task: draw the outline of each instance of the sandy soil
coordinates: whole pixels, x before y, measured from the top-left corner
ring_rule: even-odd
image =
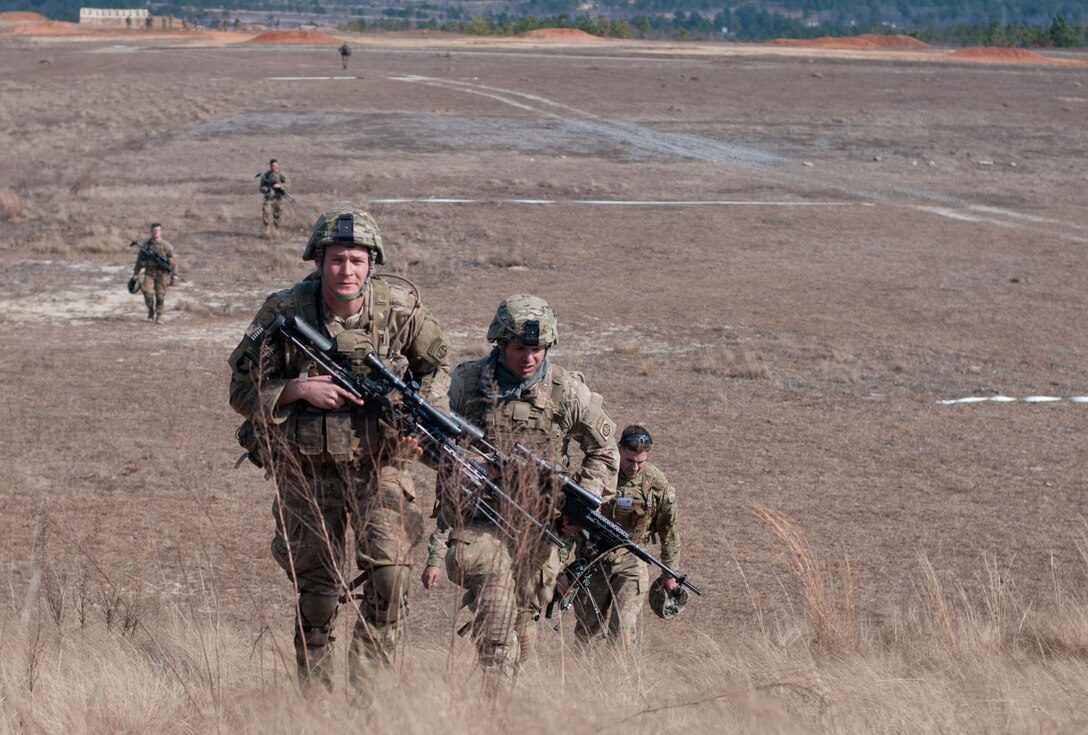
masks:
[[[926,554],[944,581],[973,595],[989,566],[1024,600],[1051,601],[1054,587],[1083,588],[1088,405],[1067,399],[1088,394],[1085,329],[1088,216],[1083,191],[1088,72],[1082,67],[950,63],[939,51],[907,53],[623,43],[562,45],[421,37],[360,37],[346,74],[332,48],[217,44],[227,35],[136,37],[0,38],[0,148],[6,152],[4,186],[18,196],[20,212],[0,230],[0,383],[5,394],[0,458],[8,490],[0,496],[12,590],[26,590],[42,548],[115,579],[141,579],[152,598],[205,608],[211,589],[221,614],[260,626],[255,607],[270,602],[287,635],[288,585],[269,557],[271,488],[252,466],[234,470],[236,418],[226,404],[227,356],[264,296],[306,274],[298,259],[307,225],[323,206],[347,198],[367,205],[381,224],[397,271],[415,280],[464,357],[479,354],[494,305],[509,292],[532,291],[553,300],[562,324],[556,362],[585,371],[618,423],[644,422],[657,438],[653,459],[679,487],[684,539],[683,567],[707,592],[669,631],[724,634],[764,623],[801,604],[781,546],[746,507],[758,501],[795,519],[833,571],[850,567],[859,612],[875,623],[917,601],[918,557]],[[157,219],[178,251],[187,281],[169,294],[167,323],[154,328],[123,286],[135,256],[127,246]],[[261,242],[255,174],[278,157],[296,195],[283,242]],[[439,640],[450,628],[439,607],[456,597],[449,583],[432,595],[413,589],[413,635]],[[1063,399],[939,405],[941,399],[997,396]],[[422,505],[429,506],[431,477],[418,472]]]

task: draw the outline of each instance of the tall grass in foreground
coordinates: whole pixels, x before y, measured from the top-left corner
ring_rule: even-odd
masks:
[[[102,596],[93,615],[55,614],[57,592],[46,567],[28,596],[0,612],[0,732],[256,732],[323,733],[342,728],[380,732],[451,733],[565,732],[570,733],[763,732],[1083,732],[1088,726],[1088,604],[1062,596],[1047,610],[1019,608],[997,576],[984,576],[992,586],[975,601],[962,591],[947,595],[928,560],[920,559],[917,604],[878,623],[860,619],[853,609],[848,581],[832,578],[791,521],[767,508],[753,509],[786,544],[805,602],[805,613],[770,626],[727,635],[708,631],[678,635],[667,625],[656,625],[643,648],[630,654],[602,647],[581,653],[546,636],[537,659],[511,688],[492,694],[482,685],[470,646],[458,639],[453,650],[412,644],[398,670],[379,675],[364,698],[344,687],[317,699],[305,700],[295,687],[291,644],[286,633],[269,634],[222,625],[213,614],[166,608],[121,613],[107,624]]]

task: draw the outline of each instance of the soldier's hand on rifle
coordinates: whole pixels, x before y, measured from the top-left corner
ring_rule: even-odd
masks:
[[[330,376],[323,375],[304,379],[295,379],[288,381],[278,401],[278,405],[285,405],[302,400],[319,409],[330,410],[338,409],[347,404],[363,405],[363,400],[357,398],[349,392],[335,383]]]
[[[429,565],[424,568],[421,579],[424,588],[429,590],[436,585],[439,575],[439,569],[437,566]]]
[[[559,526],[560,530],[564,535],[571,536],[575,535],[582,531],[582,527],[576,524],[571,522],[567,515],[563,514],[559,520]]]
[[[424,452],[417,437],[408,435],[410,436],[402,436],[399,443],[401,451],[406,454],[418,457],[422,456]]]

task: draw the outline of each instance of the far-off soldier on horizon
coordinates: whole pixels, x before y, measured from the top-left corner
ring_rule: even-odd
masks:
[[[277,159],[271,159],[269,163],[269,170],[260,175],[259,191],[263,194],[262,211],[262,222],[263,226],[262,237],[268,238],[277,233],[281,225],[282,213],[282,200],[287,197],[287,177],[281,172]]]
[[[348,43],[344,42],[339,48],[339,52],[342,62],[342,67],[345,71],[348,66],[348,59],[351,55],[352,51]]]
[[[463,363],[454,370],[450,392],[450,409],[484,430],[486,440],[503,454],[518,455],[515,444],[519,442],[550,463],[566,463],[568,442],[575,441],[584,453],[575,479],[586,489],[609,499],[614,493],[618,466],[614,424],[604,410],[602,397],[588,388],[581,375],[553,364],[548,353],[559,337],[554,309],[542,298],[520,294],[508,297],[499,306],[486,334],[495,346],[488,357]],[[540,611],[551,600],[560,565],[557,547],[535,526],[523,523],[513,536],[503,533],[474,507],[466,507],[456,482],[439,482],[436,508],[437,528],[431,537],[428,557],[422,580],[426,589],[435,585],[442,564],[449,579],[466,590],[463,600],[474,612],[470,630],[481,666],[491,675],[513,676],[533,653]],[[542,525],[571,540],[579,529],[568,525],[560,513],[563,495],[554,478],[518,464],[502,468],[493,479]],[[518,520],[508,509],[509,520]]]
[[[143,293],[144,300],[147,307],[147,320],[159,323],[162,319],[168,287],[176,285],[178,278],[177,262],[172,246],[161,237],[162,228],[160,223],[152,223],[150,227],[150,237],[142,243],[133,242],[139,249],[130,284],[138,284]],[[142,283],[140,279],[141,269],[143,272]]]
[[[661,543],[661,562],[676,570],[680,557],[680,539],[677,521],[676,492],[663,473],[647,460],[653,442],[648,430],[639,425],[630,425],[622,431],[619,441],[620,470],[615,496],[602,505],[601,513],[624,529],[635,543],[645,548],[656,542]],[[575,597],[576,635],[581,642],[603,637],[624,647],[636,644],[638,616],[651,590],[648,565],[624,549],[599,551],[584,542],[579,547],[580,556],[599,558],[588,577],[590,599],[583,590]],[[675,578],[663,573],[653,584],[668,596],[682,596],[685,603],[688,595]],[[653,611],[662,617],[667,617],[655,607]]]
[[[407,462],[422,453],[417,443],[380,420],[381,408],[360,402],[327,375],[319,374],[309,360],[279,333],[258,337],[280,315],[289,321],[298,316],[335,344],[333,356],[361,379],[371,374],[363,360],[373,352],[395,373],[419,381],[421,394],[441,410],[448,410],[449,342],[412,284],[373,273],[374,266],[386,263],[386,254],[376,222],[369,214],[350,207],[338,207],[319,215],[301,258],[315,262],[318,270],[294,286],[269,296],[230,358],[230,406],[248,419],[239,430],[239,441],[275,481],[277,493],[272,507],[276,528],[270,551],[297,590],[294,642],[299,679],[305,690],[314,684],[332,687],[334,624],[342,600],[348,601],[354,620],[348,662],[350,683],[360,692],[373,671],[393,665],[402,646],[412,548],[423,539],[423,516],[417,509]],[[356,591],[346,561],[349,533],[362,582]]]

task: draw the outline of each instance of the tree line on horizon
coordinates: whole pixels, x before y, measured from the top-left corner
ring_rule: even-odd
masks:
[[[824,36],[851,36],[866,33],[911,35],[925,42],[945,45],[1067,48],[1088,46],[1088,0],[1037,0],[1028,4],[1006,0],[933,0],[920,4],[901,1],[880,3],[875,0],[779,0],[774,3],[752,0],[736,5],[723,5],[721,0],[596,0],[596,14],[578,10],[579,0],[496,0],[489,11],[470,13],[457,1],[407,3],[394,0],[369,0],[345,5],[337,0],[214,0],[167,0],[149,3],[153,14],[174,16],[207,26],[230,25],[233,11],[263,12],[279,28],[277,13],[291,13],[293,17],[312,16],[315,23],[363,32],[426,29],[473,35],[514,35],[545,27],[575,28],[599,37],[759,41],[781,38],[809,39]],[[0,0],[0,10],[30,10],[58,20],[78,21],[79,7],[143,6],[144,1],[105,0]]]

